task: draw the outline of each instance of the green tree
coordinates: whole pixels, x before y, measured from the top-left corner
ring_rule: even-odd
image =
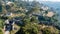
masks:
[[[0,28],[3,28],[4,24],[4,20],[0,19]]]
[[[38,24],[34,23],[31,23],[29,18],[25,19],[24,20],[25,25],[24,26],[20,28],[20,34],[38,34]]]
[[[3,34],[2,30],[0,28],[0,34]]]
[[[1,1],[3,0],[0,0],[0,12],[2,12],[2,2]]]

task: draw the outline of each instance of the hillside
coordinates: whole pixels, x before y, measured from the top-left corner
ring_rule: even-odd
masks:
[[[60,29],[59,25],[60,27],[59,22],[57,16],[58,18],[58,15],[55,10],[53,10],[55,11],[51,10],[51,8],[43,4],[38,3],[40,2],[35,1],[31,1],[27,2],[29,1],[25,1],[19,0],[21,1],[17,0],[16,1],[14,0],[15,1],[9,0],[4,0],[6,1],[2,0],[1,0],[0,7],[0,11],[1,9],[0,14],[0,24],[1,32],[0,30],[1,34],[3,32],[5,34],[6,34],[6,32],[7,30],[8,32],[7,33],[15,34],[60,34]],[[4,26],[5,26],[5,27],[4,28]],[[8,29],[6,29],[6,28],[7,28]],[[12,32],[13,32],[14,33],[12,33]]]

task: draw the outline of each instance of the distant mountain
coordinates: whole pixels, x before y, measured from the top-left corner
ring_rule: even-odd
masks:
[[[51,7],[57,11],[58,11],[59,14],[60,10],[60,2],[55,2],[45,1],[41,1],[39,2],[47,6]]]

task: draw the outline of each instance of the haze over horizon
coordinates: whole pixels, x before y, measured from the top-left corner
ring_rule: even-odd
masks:
[[[35,0],[38,1],[45,1],[56,2],[60,2],[60,0]],[[30,0],[28,1],[32,1],[34,0]]]

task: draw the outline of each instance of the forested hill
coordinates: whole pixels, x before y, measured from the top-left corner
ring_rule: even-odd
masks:
[[[14,21],[15,22],[15,25],[14,26],[15,26],[15,28],[17,27],[15,25],[19,26],[19,28],[17,29],[16,30],[18,30],[17,32],[15,32],[15,29],[13,33],[15,34],[18,34],[19,33],[19,34],[60,34],[60,24],[57,18],[58,18],[58,14],[55,12],[55,10],[51,10],[51,8],[43,4],[39,3],[38,1],[22,1],[22,0],[1,0],[1,3],[0,3],[0,10],[2,11],[0,12],[0,23],[2,23],[0,24],[1,27],[0,28],[3,29],[4,25],[5,25],[5,21],[8,19],[9,21]],[[1,25],[1,24],[3,24]],[[2,33],[2,31],[1,32]],[[13,31],[13,30],[12,31]],[[15,32],[15,33],[14,32]]]

